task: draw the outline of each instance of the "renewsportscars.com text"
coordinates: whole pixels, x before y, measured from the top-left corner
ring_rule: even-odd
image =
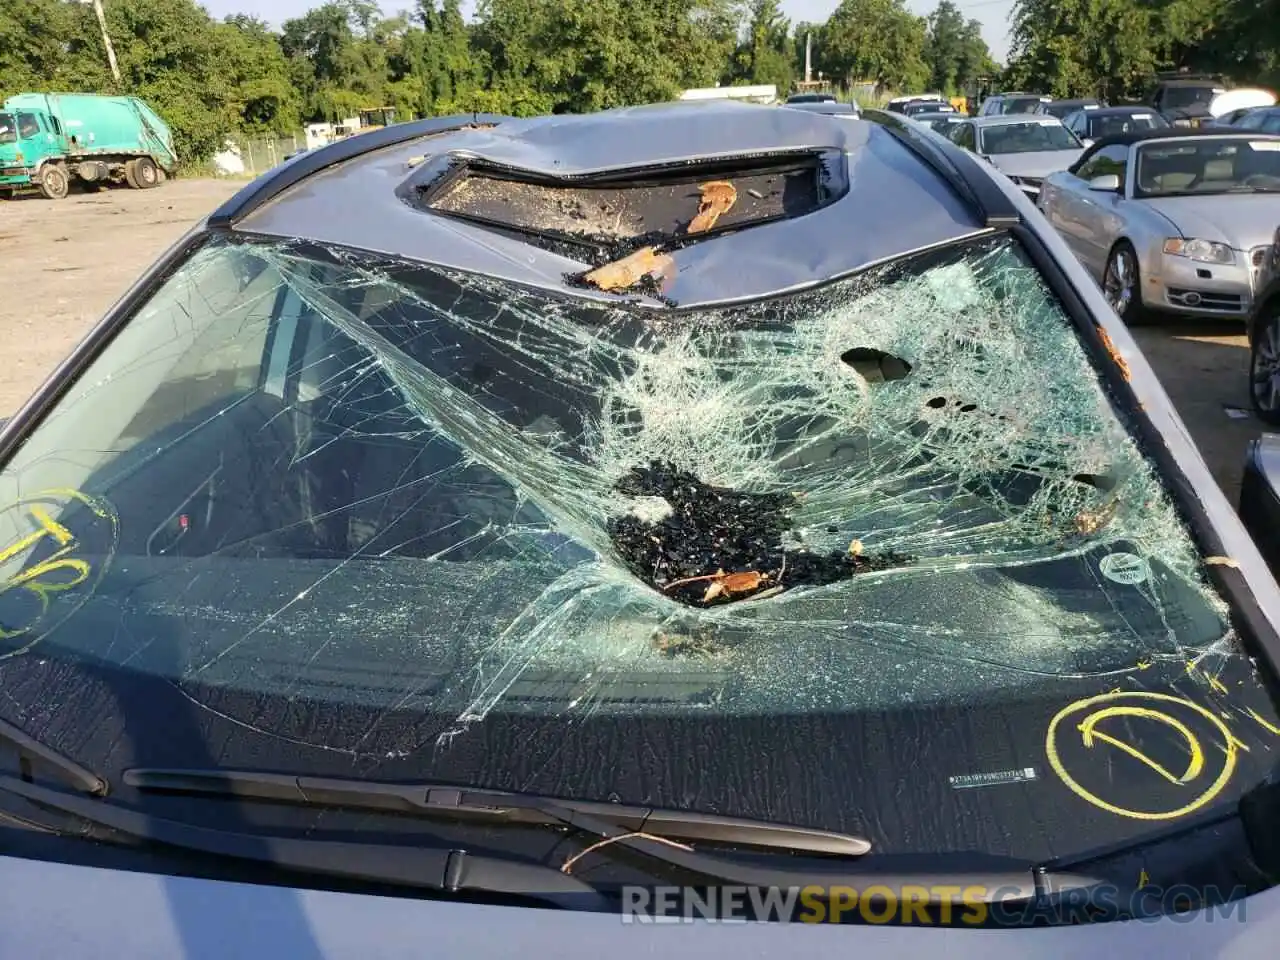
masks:
[[[1245,888],[1148,886],[1135,890],[1102,884],[1083,890],[1065,891],[1036,902],[1013,898],[1023,892],[1015,888],[990,889],[983,886],[870,886],[860,889],[849,886],[813,886],[784,888],[726,887],[710,888],[628,886],[622,889],[622,918],[624,923],[744,922],[856,923],[945,926],[1017,926],[1098,922],[1122,918],[1191,920],[1204,918],[1198,911],[1207,911],[1207,919],[1245,921]]]

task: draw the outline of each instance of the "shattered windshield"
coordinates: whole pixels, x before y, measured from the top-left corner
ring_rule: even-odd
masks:
[[[9,664],[23,656],[115,664],[183,686],[432,712],[451,736],[496,711],[526,711],[555,723],[594,713],[756,715],[862,711],[905,703],[960,703],[1059,677],[1095,676],[1209,647],[1227,634],[1224,606],[1203,582],[1199,556],[1154,473],[1118,420],[1068,320],[1012,240],[988,238],[781,299],[714,312],[665,312],[573,300],[480,277],[299,245],[211,241],[170,277],[0,472],[6,510],[0,516],[0,632]],[[278,714],[219,702],[218,713],[269,735]],[[316,728],[290,735],[349,750],[361,732]]]
[[[1081,149],[1081,144],[1057,119],[1040,119],[1030,119],[1024,122],[999,123],[979,128],[980,153],[995,155]]]
[[[0,144],[7,143],[13,143],[17,141],[16,126],[12,114],[0,112]]]

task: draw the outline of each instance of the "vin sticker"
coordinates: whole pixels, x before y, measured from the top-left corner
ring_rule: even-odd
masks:
[[[1016,770],[955,776],[949,777],[949,783],[953,789],[966,789],[1032,781],[1038,779],[1035,769],[1031,767]]]

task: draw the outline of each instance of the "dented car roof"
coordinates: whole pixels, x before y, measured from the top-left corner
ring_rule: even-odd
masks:
[[[236,230],[352,246],[549,288],[566,288],[564,278],[595,264],[564,251],[532,249],[526,238],[507,235],[426,210],[410,202],[412,193],[431,189],[466,160],[504,168],[514,177],[582,181],[625,170],[689,168],[718,160],[750,158],[750,169],[808,157],[823,167],[821,175],[835,195],[818,210],[725,236],[713,244],[691,244],[673,253],[677,273],[663,294],[683,307],[752,298],[824,282],[893,256],[981,232],[986,226],[939,175],[881,126],[807,112],[747,104],[710,102],[639,107],[599,114],[507,120],[398,144],[319,171],[236,221]]]

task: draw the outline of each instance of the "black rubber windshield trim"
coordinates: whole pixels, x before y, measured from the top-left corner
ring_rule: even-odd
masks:
[[[972,206],[985,226],[994,228],[1011,227],[1023,221],[1015,204],[991,177],[968,152],[948,144],[935,142],[930,136],[915,128],[903,117],[883,111],[871,110],[863,114],[864,118],[881,126],[940,176],[968,203]]]
[[[324,169],[369,153],[424,137],[446,133],[471,126],[500,124],[513,118],[500,115],[475,113],[432,118],[394,125],[343,139],[303,154],[278,166],[241,189],[210,215],[207,222],[212,229],[227,228],[277,197],[285,191]]]

